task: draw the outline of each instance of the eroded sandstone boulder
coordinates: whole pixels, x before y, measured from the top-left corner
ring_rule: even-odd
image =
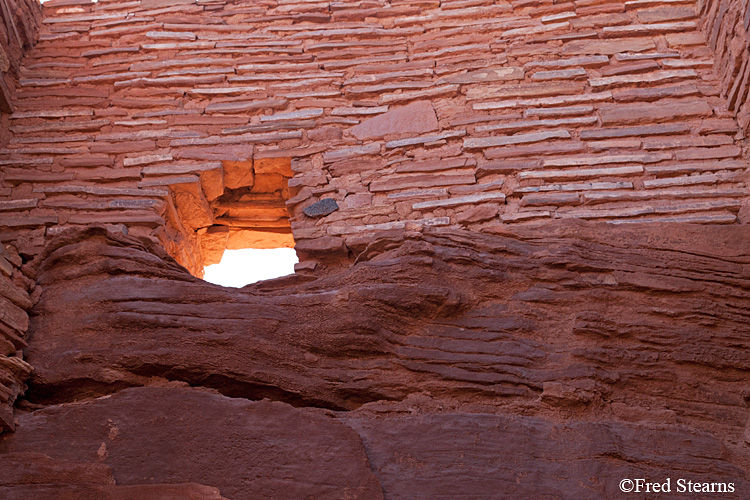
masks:
[[[472,412],[458,412],[436,408],[434,404],[431,412],[403,405],[386,417],[368,412],[357,412],[343,419],[362,436],[373,467],[387,498],[402,500],[472,498],[563,499],[568,500],[621,498],[620,482],[625,479],[647,478],[648,482],[669,483],[670,492],[652,498],[668,498],[681,492],[678,480],[702,484],[715,484],[714,492],[724,489],[720,497],[741,498],[749,486],[746,469],[727,463],[727,450],[715,436],[678,426],[650,426],[604,420],[598,421],[561,422],[544,418],[490,414],[477,409]]]
[[[5,490],[12,499],[28,499],[31,491],[40,499],[75,499],[222,500],[327,498],[332,499],[383,499],[381,489],[371,470],[359,437],[353,430],[317,409],[300,410],[283,403],[228,398],[209,391],[180,387],[147,387],[124,390],[112,396],[72,405],[53,406],[23,417],[18,431],[0,443],[0,458],[9,452],[16,458],[21,451],[47,455],[58,461],[70,461],[87,464],[86,470],[93,471],[106,466],[114,471],[116,482],[75,480],[48,473],[49,483],[39,485],[40,480],[27,480]],[[39,468],[52,459],[27,456],[31,467]],[[60,494],[67,489],[71,496]]]
[[[159,483],[195,482],[216,487],[229,499],[250,498],[265,481],[277,488],[277,459],[294,491],[320,497],[322,484],[347,489],[358,499],[382,493],[388,498],[439,498],[469,487],[482,499],[505,484],[505,498],[607,498],[614,494],[617,476],[656,476],[746,483],[748,463],[747,322],[750,282],[749,230],[742,226],[647,225],[626,227],[591,223],[566,223],[525,228],[491,227],[486,234],[427,227],[422,233],[391,229],[350,248],[350,265],[234,289],[208,284],[190,275],[153,243],[97,228],[62,233],[47,249],[37,266],[37,281],[44,291],[32,313],[27,358],[35,367],[27,397],[33,404],[79,403],[38,410],[22,417],[19,432],[0,442],[2,452],[33,452],[73,461],[94,461],[103,443],[118,486],[152,481],[143,462],[160,465]],[[348,466],[354,483],[314,479]],[[185,388],[137,388],[167,382],[214,389],[223,395]],[[330,464],[300,448],[333,450]],[[211,472],[204,475],[181,469],[182,458]],[[265,480],[248,482],[246,463],[259,463],[257,477]],[[110,440],[108,419],[130,423],[117,425],[120,438]],[[456,486],[440,488],[440,477],[452,477]],[[72,423],[89,419],[97,425],[79,429]],[[227,464],[227,450],[244,466]],[[266,456],[275,445],[287,451]],[[260,444],[246,434],[268,438]],[[311,460],[323,471],[307,470]]]

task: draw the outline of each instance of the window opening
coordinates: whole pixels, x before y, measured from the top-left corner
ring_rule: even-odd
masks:
[[[230,287],[241,287],[258,281],[276,278],[294,273],[294,265],[299,262],[294,248],[274,248],[272,249],[253,249],[225,250],[220,263],[206,266],[204,280],[212,283]]]
[[[239,287],[259,281],[294,274],[294,265],[298,263],[286,203],[290,196],[288,182],[292,175],[291,158],[257,158],[253,161],[239,162],[223,162],[224,188],[223,193],[211,202],[214,218],[214,225],[206,229],[201,236],[201,243],[204,259],[204,280],[224,286]]]

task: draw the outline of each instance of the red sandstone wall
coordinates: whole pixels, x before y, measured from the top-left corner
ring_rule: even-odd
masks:
[[[750,102],[748,94],[750,90],[750,2],[746,0],[699,0],[698,5],[700,11],[702,27],[707,36],[708,44],[715,53],[716,71],[720,77],[722,96],[727,99],[729,109],[736,115],[746,137],[750,131]]]
[[[6,430],[13,430],[15,426],[13,414],[13,406],[18,396],[23,394],[26,388],[25,381],[33,368],[23,360],[22,348],[27,347],[25,336],[30,323],[27,311],[33,304],[28,292],[34,288],[34,282],[20,271],[22,260],[13,247],[0,247],[0,433]]]
[[[647,476],[733,482],[738,490],[725,498],[745,498],[748,490],[747,350],[748,226],[687,226],[676,222],[745,223],[747,151],[734,114],[744,124],[745,110],[732,95],[746,57],[736,47],[717,56],[734,60],[737,72],[723,73],[701,31],[719,4],[593,0],[556,4],[550,1],[423,1],[314,4],[294,1],[142,0],[133,2],[52,0],[41,41],[22,65],[7,145],[0,153],[0,240],[15,243],[0,253],[0,431],[13,428],[12,406],[31,367],[20,359],[30,307],[45,286],[34,312],[27,358],[36,368],[19,432],[0,441],[0,497],[12,499],[225,498],[425,498],[471,494],[483,498],[618,498],[621,478]],[[155,244],[101,230],[72,231],[47,245],[65,227],[96,224],[156,239],[197,275],[225,211],[238,220],[260,210],[255,222],[280,208],[262,196],[289,177],[288,203],[299,251],[317,259],[335,250],[359,255],[349,269],[318,276],[296,276],[239,290],[220,288],[188,275]],[[321,197],[336,199],[339,209],[319,219],[300,212]],[[722,15],[718,37],[729,41],[733,16]],[[647,223],[630,227],[552,219]],[[250,198],[222,199],[232,189]],[[22,262],[42,252],[31,268]]]
[[[13,407],[17,397],[23,395],[26,388],[25,382],[32,370],[31,366],[23,360],[23,348],[27,347],[26,334],[29,324],[29,317],[27,311],[33,305],[29,293],[34,287],[33,280],[20,271],[23,261],[14,246],[0,244],[0,433],[16,428]],[[33,45],[41,18],[41,10],[36,0],[0,0],[0,127],[0,143],[4,143],[7,138],[7,113],[11,112],[13,96],[11,89],[17,80],[21,61],[25,51]]]
[[[36,254],[48,235],[64,227],[101,223],[158,239],[184,265],[197,274],[204,263],[200,243],[218,222],[216,204],[229,184],[249,190],[267,162],[291,161],[288,207],[298,250],[305,257],[353,250],[376,231],[417,229],[426,225],[453,226],[481,231],[493,226],[562,218],[624,222],[640,221],[743,222],[747,163],[733,111],[729,109],[693,3],[593,0],[559,4],[549,1],[389,2],[318,4],[288,2],[196,1],[84,2],[46,3],[43,35],[24,61],[8,147],[0,152],[4,240],[18,241],[22,252]],[[337,200],[339,210],[317,220],[300,212],[322,197]]]
[[[750,226],[667,224],[620,225],[566,220],[535,226],[509,226],[497,235],[434,227],[400,242],[372,239],[370,249],[348,268],[310,276],[296,275],[239,289],[216,286],[189,275],[154,244],[99,229],[73,230],[51,242],[34,265],[43,293],[34,311],[27,358],[35,368],[16,433],[0,436],[0,497],[4,500],[167,500],[218,500],[218,495],[169,494],[157,485],[193,482],[218,489],[225,499],[434,500],[438,498],[596,500],[628,498],[617,487],[623,478],[672,478],[673,498],[748,500],[750,466],[747,377],[750,364],[747,345],[750,304]],[[677,493],[677,478],[700,483],[733,483],[735,492],[719,494]],[[126,490],[117,495],[99,491],[99,484]],[[158,490],[149,495],[139,490],[145,483]]]
[[[18,75],[20,62],[25,50],[29,49],[34,44],[41,19],[41,9],[38,0],[0,0],[0,112],[7,113],[12,111],[12,99],[11,90]]]

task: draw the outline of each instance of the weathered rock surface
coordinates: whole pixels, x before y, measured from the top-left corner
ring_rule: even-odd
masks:
[[[543,418],[486,414],[480,410],[475,413],[437,412],[427,414],[413,408],[411,415],[404,416],[405,408],[394,408],[393,414],[385,417],[352,415],[343,419],[361,435],[387,498],[402,500],[469,498],[521,498],[575,500],[586,498],[621,498],[620,481],[629,478],[658,478],[660,484],[670,479],[671,493],[652,498],[667,498],[678,493],[678,479],[700,483],[733,483],[734,493],[725,484],[722,496],[738,498],[749,485],[747,470],[725,463],[727,450],[716,437],[677,426],[648,426],[609,421],[558,423]]]
[[[54,459],[90,464],[89,469],[105,464],[114,471],[117,487],[107,487],[102,498],[129,498],[117,491],[130,492],[130,498],[217,500],[224,497],[234,500],[262,498],[285,499],[316,498],[347,499],[383,499],[381,489],[371,470],[359,437],[353,430],[318,410],[299,410],[282,403],[265,401],[257,402],[228,398],[208,391],[182,387],[147,387],[126,390],[112,396],[74,405],[54,406],[23,417],[19,431],[0,443],[0,453],[32,452],[47,455]],[[51,478],[50,484],[72,482],[63,478]],[[198,483],[212,487],[184,486],[183,483]],[[8,487],[12,498],[24,498],[12,495],[16,488]]]
[[[37,0],[1,0],[0,9],[0,241],[8,249],[0,264],[0,496],[14,500],[205,500],[265,498],[498,498],[545,499],[619,498],[623,478],[733,485],[721,498],[747,499],[749,466],[750,262],[747,135],[750,118],[750,11],[743,0],[520,2],[342,2],[214,0],[49,0],[40,19]],[[228,247],[294,245],[302,259],[298,275],[236,290],[210,285],[195,278]],[[719,498],[717,493],[676,491],[653,498]]]
[[[228,500],[220,495],[217,488],[190,483],[168,484],[116,485],[112,469],[102,461],[107,457],[106,449],[99,448],[94,456],[85,457],[84,462],[66,459],[54,459],[48,455],[36,452],[10,452],[2,454],[2,468],[0,468],[0,492],[4,500],[130,500],[134,499],[145,500]],[[111,439],[117,438],[117,431],[109,426],[110,432],[107,436]]]
[[[213,464],[223,445],[233,449],[232,460],[263,464],[276,459],[260,454],[242,458],[254,445],[230,446],[248,432],[287,443],[312,441],[311,449],[336,442],[358,482],[348,485],[364,497],[381,494],[367,474],[371,466],[386,498],[452,498],[461,490],[485,499],[504,484],[503,497],[606,498],[613,496],[619,475],[732,482],[745,488],[750,457],[747,445],[747,316],[750,282],[749,232],[744,226],[646,225],[626,227],[592,223],[559,223],[511,229],[496,226],[489,235],[444,228],[425,228],[423,233],[385,232],[350,250],[357,260],[351,268],[315,277],[293,276],[236,290],[210,285],[190,275],[153,244],[99,229],[63,233],[47,249],[36,274],[44,293],[33,311],[28,359],[35,367],[27,398],[34,403],[59,404],[119,392],[111,398],[53,407],[23,415],[17,433],[0,441],[0,451],[43,453],[57,460],[92,461],[103,442],[118,485],[141,484],[159,462],[160,483],[196,482],[218,488],[226,498],[249,498],[256,481],[238,484],[241,471],[228,463]],[[341,465],[308,474],[299,470],[302,455],[283,452],[294,487]],[[335,422],[309,407],[328,408],[362,437],[369,465],[358,442]],[[166,380],[214,389],[224,396],[183,388],[136,388]],[[213,469],[214,474],[181,471],[177,456]],[[120,438],[108,440],[108,417],[118,424]],[[454,474],[455,484],[439,486],[438,478]],[[313,426],[277,424],[297,417]],[[78,429],[80,420],[89,418],[97,425]],[[340,482],[317,481],[310,491]],[[133,457],[147,452],[151,466]],[[266,397],[280,403],[251,403]]]
[[[47,485],[0,487],[0,492],[5,500],[27,500],[32,498],[36,500],[184,500],[230,500],[219,494],[218,489],[190,483],[185,484],[120,486],[58,485]]]
[[[20,71],[21,60],[26,50],[30,49],[36,41],[38,31],[42,16],[40,4],[33,0],[4,0],[0,6],[0,33],[3,33],[0,37],[0,115],[4,113],[12,113],[14,109],[12,88],[18,79]]]
[[[326,198],[314,203],[303,210],[303,213],[309,217],[317,218],[325,216],[337,211],[339,207],[335,200],[328,198]]]
[[[750,366],[750,357],[736,343],[747,331],[742,310],[746,300],[749,231],[742,227],[706,227],[694,226],[621,228],[602,224],[570,224],[494,235],[481,235],[446,229],[427,229],[424,236],[380,255],[388,240],[372,242],[352,269],[305,283],[303,277],[236,290],[210,285],[187,274],[155,247],[96,229],[64,235],[49,249],[39,268],[38,281],[45,291],[34,311],[28,359],[34,366],[32,399],[62,401],[141,383],[142,378],[156,376],[212,387],[228,395],[258,398],[269,396],[295,404],[308,404],[346,410],[370,401],[400,399],[413,392],[436,390],[469,400],[534,401],[544,395],[546,383],[565,381],[573,401],[580,397],[587,403],[622,396],[650,402],[662,391],[691,397],[671,404],[673,412],[697,399],[713,372],[712,392],[727,387],[726,403],[736,408],[737,425],[746,415],[740,389],[728,390]],[[688,385],[682,367],[706,370],[698,387]]]
[[[350,133],[358,139],[363,140],[383,137],[389,135],[395,135],[408,133],[417,134],[425,134],[438,129],[438,121],[432,104],[428,101],[417,101],[417,102],[395,109],[386,112],[378,116],[366,120],[350,129]]]
[[[721,2],[717,0],[711,0],[700,3],[700,23],[706,37],[707,44],[713,51],[717,76],[721,79],[721,94],[727,101],[727,107],[736,116],[738,124],[747,137],[750,131],[750,9],[742,2]]]
[[[158,240],[177,261],[196,275],[217,257],[216,227],[231,227],[229,241],[258,241],[258,235],[279,232],[281,224],[306,248],[334,248],[343,224],[362,229],[342,237],[349,246],[376,224],[428,224],[436,218],[475,232],[495,223],[522,224],[565,218],[650,222],[684,221],[713,224],[746,223],[747,175],[748,90],[750,86],[747,2],[742,0],[670,1],[583,0],[578,2],[531,1],[403,2],[330,3],[289,0],[248,4],[247,0],[113,1],[53,0],[44,4],[39,41],[21,62],[13,55],[19,75],[13,93],[14,111],[0,133],[0,213],[0,241],[16,243],[20,252],[33,258],[59,228],[104,223]],[[257,164],[270,158],[287,161],[289,186],[266,190],[271,184],[236,166]],[[269,200],[228,200],[245,215],[223,214],[214,201],[238,189],[277,194],[272,214],[251,212]],[[630,165],[546,171],[540,160],[566,161],[579,155],[600,162],[611,156],[634,158]],[[319,220],[303,216],[303,209],[324,196],[340,203],[338,213]],[[409,164],[460,161],[464,168],[419,177]],[[530,168],[483,169],[495,160],[538,163]],[[483,199],[481,179],[504,184],[491,201]],[[444,205],[447,189],[461,189],[467,203]],[[637,160],[657,148],[662,155],[647,169]],[[710,183],[692,176],[720,171]],[[28,5],[38,0],[5,0],[7,4]],[[706,159],[733,159],[717,167]],[[470,209],[481,210],[482,217],[463,216]],[[718,205],[703,203],[707,198],[724,200]],[[342,203],[357,196],[369,202]],[[533,188],[549,194],[541,199]]]
[[[0,432],[15,429],[13,407],[17,398],[22,395],[26,389],[26,379],[33,369],[24,359],[22,349],[27,346],[26,335],[29,325],[28,311],[34,303],[29,293],[33,287],[33,282],[20,271],[22,260],[14,248],[0,246]]]

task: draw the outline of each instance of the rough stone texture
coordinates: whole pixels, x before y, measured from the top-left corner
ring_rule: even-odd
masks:
[[[50,243],[39,265],[37,279],[44,291],[33,318],[28,358],[35,366],[27,396],[34,405],[53,405],[21,416],[17,433],[0,440],[0,452],[32,452],[71,462],[102,462],[111,467],[119,485],[195,482],[218,488],[227,499],[256,498],[261,484],[277,489],[268,498],[328,497],[350,488],[364,498],[402,498],[452,498],[461,491],[476,498],[490,498],[505,483],[501,498],[612,498],[621,476],[734,482],[739,500],[748,484],[746,372],[750,367],[746,341],[750,258],[747,226],[664,224],[625,226],[567,222],[515,228],[492,226],[491,234],[427,227],[422,233],[387,230],[363,241],[352,267],[326,275],[286,277],[236,290],[208,284],[187,273],[154,244],[100,229],[66,232]],[[169,385],[180,383],[210,388],[224,395]],[[285,471],[283,487],[271,480],[279,469]],[[333,462],[320,460],[320,450],[328,450]],[[333,419],[314,407],[334,410]],[[266,397],[279,402],[250,402]]]
[[[48,455],[37,452],[9,452],[1,454],[3,467],[0,471],[0,491],[3,499],[10,500],[130,500],[134,499],[145,500],[229,500],[221,496],[217,488],[190,483],[168,484],[116,485],[112,469],[102,462],[108,454],[100,448],[97,452],[85,457],[83,462],[64,459],[54,459]],[[112,441],[117,437],[118,433],[110,424],[108,436]]]
[[[350,129],[350,133],[360,140],[365,140],[406,133],[411,133],[416,135],[429,133],[438,129],[438,121],[432,105],[429,101],[419,101],[388,111],[378,116],[366,120]]]
[[[257,402],[228,398],[211,392],[183,387],[148,387],[125,390],[111,397],[74,405],[51,407],[23,418],[18,432],[0,444],[0,453],[32,452],[45,454],[55,459],[109,466],[114,472],[119,487],[152,484],[198,483],[211,486],[221,491],[222,496],[233,500],[321,498],[341,499],[356,498],[377,500],[383,498],[380,486],[372,472],[359,437],[353,430],[320,411],[296,409],[286,404],[266,401]],[[219,499],[218,490],[211,495],[176,496],[174,498]],[[166,499],[171,497],[154,495],[154,499]],[[64,441],[54,436],[67,436]]]
[[[31,497],[35,500],[130,500],[134,499],[143,500],[230,500],[219,494],[216,488],[190,483],[183,484],[119,486],[75,485],[64,486],[52,485],[0,487],[5,499],[10,500],[27,500]]]
[[[750,132],[750,5],[746,0],[735,1],[701,0],[697,4],[700,9],[702,28],[715,57],[715,70],[720,81],[722,96],[726,98],[729,109],[736,117],[746,137]]]
[[[14,248],[0,246],[0,432],[15,429],[13,407],[16,399],[24,394],[26,387],[25,381],[33,368],[25,361],[22,349],[27,346],[26,335],[29,325],[28,310],[34,305],[29,293],[34,287],[33,282],[19,270],[23,261]],[[39,294],[34,294],[35,300]]]
[[[405,416],[394,407],[390,416],[377,418],[371,414],[361,418],[357,413],[343,419],[360,433],[388,498],[403,500],[470,498],[552,498],[564,500],[587,498],[619,498],[624,495],[618,486],[623,478],[648,477],[670,479],[672,493],[652,498],[667,498],[678,495],[678,478],[690,477],[697,483],[717,483],[721,477],[745,477],[746,471],[725,463],[726,448],[714,436],[678,426],[669,428],[621,422],[602,421],[560,424],[543,418],[467,413],[414,411],[417,415]],[[737,491],[750,485],[748,479],[740,479],[734,485],[736,492],[713,495],[741,498]],[[418,408],[430,401],[413,401],[410,408]],[[692,458],[680,460],[685,454]]]
[[[339,207],[335,200],[327,198],[314,203],[303,210],[303,213],[309,217],[317,218],[325,216],[337,211]]]
[[[740,0],[656,3],[647,1],[551,2],[419,2],[317,3],[288,1],[253,4],[240,0],[126,2],[63,0],[45,4],[39,41],[19,67],[12,114],[0,139],[0,202],[36,201],[36,205],[6,203],[0,223],[18,236],[0,236],[30,258],[40,253],[48,237],[60,228],[100,223],[154,239],[195,275],[221,251],[214,236],[217,226],[231,228],[231,241],[256,241],[269,246],[282,226],[307,248],[327,248],[343,223],[358,228],[448,218],[450,224],[474,231],[494,223],[532,224],[539,219],[572,218],[591,209],[588,201],[606,191],[629,201],[600,201],[597,216],[610,220],[668,221],[678,217],[695,222],[742,223],[748,163],[745,148],[747,85],[746,3]],[[572,179],[524,175],[524,168],[479,171],[488,160],[566,159],[569,155],[638,157],[651,150],[635,130],[645,130],[663,145],[664,156],[654,168],[602,169],[590,180],[598,190]],[[459,216],[469,207],[426,203],[447,198],[439,189],[408,200],[411,190],[429,187],[464,188],[463,197],[485,193],[481,183],[503,183],[494,191],[496,212],[490,219]],[[273,159],[285,162],[286,188],[251,175],[259,163]],[[453,160],[463,166],[442,171],[440,183],[425,183],[410,165]],[[689,183],[707,159],[736,158],[712,183]],[[323,197],[337,201],[341,210],[317,220],[303,216],[302,209]],[[547,210],[537,211],[527,187],[580,196],[549,196]],[[654,180],[688,187],[681,190],[646,189]],[[737,202],[721,207],[705,206],[704,199],[730,197]],[[355,244],[362,233],[344,235],[344,244]],[[239,197],[250,186],[263,197]],[[355,196],[370,203],[344,203]],[[309,256],[323,265],[326,256]]]
[[[18,78],[21,60],[25,51],[35,43],[42,15],[40,5],[36,0],[3,0],[0,4],[0,115],[13,112],[13,89]],[[7,127],[7,121],[3,127]]]
[[[0,497],[20,500],[318,498],[619,498],[618,481],[627,478],[733,484],[721,498],[747,499],[750,464],[747,376],[750,273],[747,126],[748,0],[463,2],[393,1],[343,2],[212,0],[52,0],[45,4],[39,43],[14,39],[14,27],[35,17],[28,1],[0,0],[0,61],[14,112],[0,117],[0,278],[0,429],[0,457]],[[196,277],[226,249],[270,245],[295,246],[301,261],[294,276],[237,289],[209,285]],[[317,218],[304,217],[304,209],[321,199],[340,208]]]

